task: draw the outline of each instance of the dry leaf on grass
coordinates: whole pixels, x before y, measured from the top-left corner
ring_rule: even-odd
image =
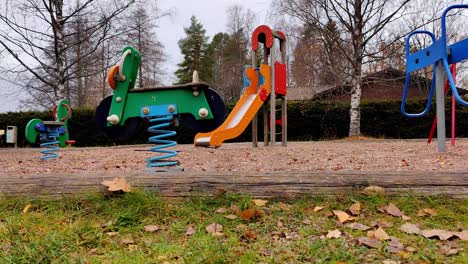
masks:
[[[206,229],[207,233],[212,234],[214,236],[223,236],[223,226],[219,224],[215,223],[213,223],[206,227]]]
[[[385,195],[385,189],[379,186],[371,185],[364,189],[362,193],[370,196],[381,195]]]
[[[386,240],[390,239],[390,238],[386,232],[380,227],[374,232],[374,237],[379,240]]]
[[[257,236],[255,232],[253,230],[249,229],[247,229],[243,236],[242,235],[241,239],[249,240],[250,241],[255,240]]]
[[[418,211],[417,215],[421,217],[426,216],[437,216],[437,212],[433,209],[429,208],[425,208],[418,210]]]
[[[186,235],[189,236],[195,234],[196,230],[194,226],[192,224],[188,224],[187,226]]]
[[[238,212],[239,210],[238,206],[236,205],[231,205],[229,209],[234,212]]]
[[[384,207],[384,210],[387,214],[398,217],[400,217],[404,214],[399,210],[400,209],[393,204],[391,202],[388,206]]]
[[[383,227],[381,228],[393,227],[393,223],[384,221],[375,221],[370,224],[373,227]]]
[[[354,203],[349,209],[350,213],[355,216],[359,215],[360,213],[361,208],[361,204],[358,202]]]
[[[310,219],[305,219],[304,221],[303,219],[303,223],[307,225],[310,225],[312,223]]]
[[[405,223],[400,227],[400,231],[402,231],[408,234],[420,234],[421,232],[421,231],[416,225],[409,223]]]
[[[427,238],[437,237],[441,240],[447,240],[453,237],[458,232],[446,231],[448,230],[434,229],[432,229],[428,230],[422,230],[420,234]]]
[[[367,226],[363,224],[354,222],[355,223],[350,223],[346,224],[347,227],[352,229],[355,230],[360,230],[365,231],[370,229],[372,227]]]
[[[390,241],[388,243],[386,247],[387,251],[388,251],[395,254],[400,252],[404,249],[404,245],[397,239],[398,238],[392,237]]]
[[[261,212],[255,207],[244,210],[245,211],[239,212],[239,215],[242,220],[249,220],[253,218],[257,217],[261,215]]]
[[[441,246],[440,245],[439,252],[442,254],[446,256],[455,255],[459,253],[461,251],[463,251],[463,248],[459,247],[456,244],[450,243],[449,244],[445,244]]]
[[[278,207],[279,209],[284,211],[288,211],[290,210],[290,206],[287,204],[280,202],[278,205]]]
[[[106,180],[102,180],[101,184],[108,187],[108,191],[114,192],[119,191],[127,192],[131,192],[131,187],[130,185],[125,178],[123,178],[117,177],[110,181]]]
[[[24,210],[22,210],[24,214],[26,214],[32,206],[31,204],[27,204],[23,209]]]
[[[326,236],[326,238],[340,238],[342,233],[337,229],[331,231],[330,232],[329,230]]]
[[[321,211],[321,210],[325,208],[322,206],[315,206],[313,210],[315,212]]]
[[[402,220],[407,221],[411,220],[411,217],[404,215],[401,216]]]
[[[225,216],[225,218],[233,220],[237,218],[237,216],[233,214],[229,214]]]
[[[160,229],[158,225],[148,225],[144,226],[144,231],[147,232],[155,232],[159,230]]]
[[[371,248],[380,248],[382,245],[382,243],[378,240],[374,238],[364,237],[360,237],[358,238],[358,242],[360,245],[364,245]]]
[[[219,213],[223,213],[227,212],[227,209],[223,207],[222,207],[218,209],[214,212]]]
[[[132,238],[128,237],[126,238],[122,238],[121,240],[121,244],[129,245],[131,244],[135,244],[135,240]]]
[[[268,201],[269,200],[255,199],[253,201],[256,206],[265,206]]]
[[[350,215],[343,211],[339,210],[333,210],[333,214],[337,216],[340,223],[343,223],[349,220],[350,220]]]
[[[282,238],[286,238],[286,234],[283,232],[277,231],[273,231],[271,234],[273,240],[278,240]]]

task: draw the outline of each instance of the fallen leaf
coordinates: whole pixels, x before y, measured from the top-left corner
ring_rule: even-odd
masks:
[[[196,230],[194,226],[192,224],[188,224],[187,226],[186,235],[189,236],[195,234]]]
[[[280,228],[284,227],[284,226],[283,222],[279,221],[277,223],[277,227]]]
[[[354,223],[350,223],[346,224],[347,227],[352,229],[355,230],[360,230],[365,231],[370,229],[371,227],[365,225],[360,223],[352,222]]]
[[[350,213],[355,216],[360,214],[361,206],[362,205],[358,202],[357,202],[352,205],[351,206],[349,209]]]
[[[343,223],[349,220],[350,218],[350,214],[349,216],[346,212],[339,210],[333,210],[333,214],[337,216],[340,223]]]
[[[23,209],[23,213],[26,214],[32,206],[32,204],[27,204]]]
[[[222,207],[218,209],[214,212],[219,213],[223,213],[227,212],[227,209],[223,207]]]
[[[253,201],[256,206],[265,206],[268,201],[269,200],[255,199]]]
[[[233,220],[237,218],[237,216],[233,214],[229,214],[225,216],[225,218]]]
[[[159,230],[159,226],[157,225],[148,225],[144,226],[144,231],[147,232],[155,232]]]
[[[390,238],[386,232],[380,227],[375,231],[374,236],[375,238],[379,240],[386,240],[390,239]]]
[[[331,231],[330,232],[329,230],[326,236],[326,238],[340,238],[341,236],[341,231],[340,231],[337,229]]]
[[[393,227],[393,223],[384,221],[376,221],[369,224],[373,227],[383,227],[381,228]]]
[[[332,217],[334,215],[330,210],[329,212],[328,210],[323,213],[326,217]]]
[[[273,240],[278,240],[282,238],[286,238],[286,234],[284,232],[278,231],[273,231],[271,234]]]
[[[131,187],[129,183],[127,182],[125,178],[124,178],[117,177],[110,181],[106,180],[102,180],[101,184],[108,187],[108,191],[114,192],[119,191],[127,192],[131,192]]]
[[[417,215],[421,217],[429,215],[430,216],[437,216],[437,212],[433,209],[429,208],[425,208],[418,210],[418,211]]]
[[[253,218],[257,217],[261,215],[260,211],[255,207],[244,210],[238,214],[242,220],[249,220]]]
[[[391,202],[386,208],[385,206],[385,210],[387,214],[398,217],[400,217],[404,214],[399,210],[400,209],[393,204]]]
[[[403,214],[402,217],[401,215],[402,220],[407,221],[411,220],[411,217],[407,216]]]
[[[106,235],[110,237],[113,237],[118,235],[120,233],[116,232],[107,232]]]
[[[394,253],[394,254],[398,253],[404,249],[404,245],[397,239],[398,238],[392,237],[390,241],[388,243],[386,247],[387,251],[391,252],[389,253]]]
[[[450,243],[451,244],[445,244],[440,247],[439,250],[440,253],[446,256],[455,255],[459,253],[459,252],[463,250],[463,248],[461,248],[454,244]]]
[[[372,185],[365,188],[362,193],[370,196],[381,195],[385,195],[385,189],[379,186]]]
[[[405,223],[400,227],[400,231],[402,231],[408,234],[420,234],[421,232],[421,231],[416,225],[409,223]]]
[[[300,235],[296,232],[293,232],[289,233],[285,233],[285,236],[286,240],[298,240],[300,239]]]
[[[247,239],[251,241],[256,239],[257,236],[253,230],[249,229],[247,229],[244,235]]]
[[[234,212],[238,212],[239,210],[238,206],[236,205],[231,205],[229,209]]]
[[[433,229],[429,230],[422,230],[420,234],[427,238],[437,237],[441,240],[447,240],[454,236],[456,232],[449,231],[445,230],[437,229]]]
[[[303,223],[307,225],[309,225],[313,222],[310,221],[312,220],[307,219],[303,220]]]
[[[325,208],[321,206],[315,206],[313,210],[315,212],[321,211],[321,210]]]
[[[383,260],[382,264],[401,264],[401,262],[399,261],[387,259],[388,260]]]
[[[278,208],[284,211],[288,211],[291,209],[289,208],[290,206],[284,203],[281,202],[278,204]]]
[[[380,248],[382,245],[382,243],[378,240],[374,238],[364,237],[360,237],[358,238],[358,242],[360,245],[364,245],[371,248]]]
[[[411,252],[415,252],[418,250],[416,248],[408,246],[408,247],[405,248],[406,251]]]
[[[468,230],[463,230],[463,231],[455,233],[455,236],[459,237],[461,240],[466,241],[468,240]]]
[[[121,243],[124,244],[128,245],[131,244],[135,244],[135,242],[133,238],[127,237],[128,238],[123,238],[121,239]]]
[[[215,223],[213,223],[206,227],[206,229],[207,233],[212,234],[214,236],[223,236],[223,226],[219,224]]]

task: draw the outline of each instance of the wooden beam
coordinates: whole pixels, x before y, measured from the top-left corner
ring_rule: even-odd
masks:
[[[352,193],[362,191],[366,186],[377,185],[385,188],[387,193],[406,192],[413,192],[423,194],[442,194],[451,196],[468,197],[468,172],[413,172],[409,171],[393,172],[357,172],[353,171],[345,172],[213,172],[151,173],[143,170],[142,172],[121,173],[73,174],[35,175],[0,175],[0,196],[6,197],[15,196],[56,196],[85,193],[100,192],[106,192],[106,188],[100,184],[103,179],[111,179],[115,177],[125,177],[133,187],[147,191],[156,192],[161,196],[168,197],[205,196],[215,195],[221,190],[231,193],[241,193],[263,198],[278,197],[295,197],[303,195],[333,195],[341,193]]]

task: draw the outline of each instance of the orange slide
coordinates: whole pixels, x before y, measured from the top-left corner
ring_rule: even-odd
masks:
[[[205,133],[198,133],[195,137],[194,143],[196,146],[215,147],[219,147],[226,140],[238,137],[243,132],[254,117],[270,94],[271,86],[271,77],[270,66],[263,63],[260,67],[260,73],[265,79],[264,84],[257,90],[259,79],[258,75],[254,68],[250,67],[246,68],[246,76],[250,81],[250,85],[245,90],[240,99],[232,111],[222,125],[213,131]]]

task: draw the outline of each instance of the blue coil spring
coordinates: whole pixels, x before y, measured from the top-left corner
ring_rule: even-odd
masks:
[[[50,129],[52,130],[47,129],[47,133],[41,135],[41,142],[40,147],[45,148],[39,152],[42,154],[42,155],[40,159],[43,160],[56,159],[59,155],[60,154],[56,153],[59,149],[58,145],[60,141],[57,141],[58,136],[59,138],[59,133],[57,129]]]
[[[163,130],[160,128],[171,126],[170,122],[174,116],[169,115],[169,116],[151,118],[149,121],[151,125],[148,129],[148,131],[156,135],[149,138],[149,142],[157,145],[150,148],[150,152],[151,151],[162,154],[162,155],[157,156],[147,159],[147,167],[150,168],[155,167],[159,167],[174,166],[178,164],[178,161],[168,160],[168,159],[177,156],[177,151],[165,149],[177,145],[176,141],[165,139],[165,138],[177,135],[175,131],[167,130]]]

